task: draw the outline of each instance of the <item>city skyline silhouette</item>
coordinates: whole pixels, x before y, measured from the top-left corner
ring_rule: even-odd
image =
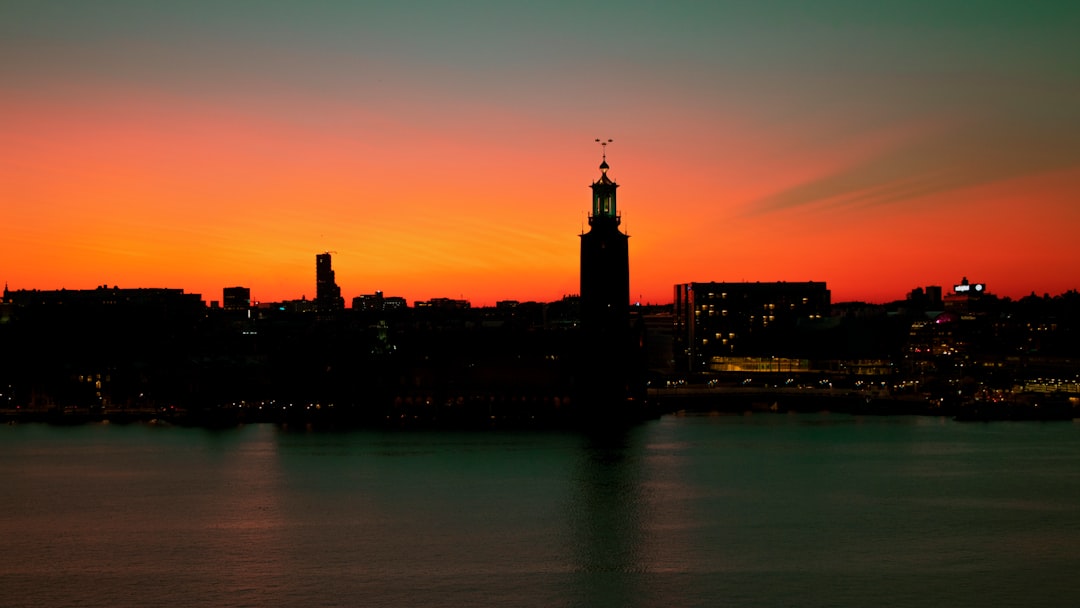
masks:
[[[330,311],[344,309],[347,301],[359,301],[373,297],[381,299],[384,295],[383,290],[374,288],[357,290],[356,295],[346,299],[340,286],[335,279],[336,272],[331,269],[332,257],[339,252],[329,250],[315,254],[316,266],[314,296],[310,299],[312,310]],[[594,140],[602,146],[601,162],[599,166],[600,178],[590,186],[594,189],[592,208],[587,214],[590,232],[595,221],[610,215],[611,225],[616,232],[622,220],[621,212],[616,212],[614,204],[614,192],[618,185],[609,178],[606,147],[612,143],[612,139],[602,140],[598,138]],[[204,304],[211,306],[225,305],[229,298],[228,291],[241,289],[245,291],[247,306],[257,306],[262,303],[308,302],[307,291],[298,296],[273,300],[252,299],[250,287],[238,286],[224,286],[219,290],[207,295],[182,288],[166,287],[166,291],[181,291],[202,297]],[[407,305],[411,301],[417,306],[444,300],[452,300],[472,306],[474,302],[462,295],[456,299],[441,295],[422,300],[410,300],[397,295],[385,294]],[[659,306],[677,304],[678,295],[668,301],[644,301],[639,297],[636,302],[632,294],[625,304]],[[915,291],[922,293],[924,285],[919,284],[905,290],[892,299],[880,302],[867,302],[874,304],[893,302],[912,297]],[[65,286],[58,289],[40,288],[36,286],[17,286],[15,291],[51,292],[68,290]],[[482,307],[493,307],[502,302],[519,302],[513,297],[496,297],[495,301],[485,301],[477,303]],[[162,290],[160,285],[138,285],[134,286],[124,286],[123,290],[133,291],[146,290]],[[91,287],[80,287],[69,290],[87,292],[93,290],[110,289],[107,282]],[[1043,297],[1069,295],[1077,292],[1074,287],[1058,293],[1042,292]],[[594,281],[610,272],[605,263],[602,269],[590,273]],[[926,284],[924,288],[937,290],[938,294],[948,290],[948,286]],[[562,299],[579,297],[584,290],[580,289],[571,293],[562,293]],[[615,257],[628,257],[625,241],[629,235],[622,233],[623,253]],[[597,195],[596,190],[597,186],[610,188],[610,194]],[[728,283],[764,283],[759,280],[745,279]],[[588,265],[584,261],[586,254],[584,246],[581,252],[583,274]],[[614,289],[617,294],[630,291],[624,284]],[[986,283],[973,283],[981,293],[986,288]],[[961,280],[966,292],[969,279],[965,275]],[[588,234],[583,223],[580,236],[586,239]],[[789,283],[785,280],[763,282],[767,284]],[[629,275],[624,267],[614,275]],[[582,274],[578,287],[583,287],[586,280]],[[953,290],[961,290],[960,283],[953,283]],[[5,281],[5,293],[11,289],[9,283]],[[986,295],[999,296],[995,292],[985,291]],[[675,283],[676,295],[682,284]],[[607,296],[612,302],[622,299]],[[1032,289],[1029,295],[1037,296],[1036,290]],[[629,281],[629,276],[615,282]],[[527,300],[531,302],[543,302],[546,300]],[[114,284],[111,290],[116,290],[120,287]],[[1010,296],[1005,295],[1005,300],[1012,300]],[[857,303],[863,300],[850,300]],[[553,302],[559,298],[545,301]]]

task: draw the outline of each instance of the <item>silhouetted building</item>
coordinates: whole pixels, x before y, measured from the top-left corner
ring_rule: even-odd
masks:
[[[377,291],[373,294],[364,294],[353,298],[352,303],[352,308],[354,311],[377,312],[383,311],[385,306],[383,292]]]
[[[908,293],[902,307],[905,311],[938,311],[942,310],[943,303],[942,298],[942,288],[939,286],[927,286],[925,289],[921,287],[917,287]]]
[[[318,300],[307,300],[305,295],[300,300],[287,300],[277,303],[271,304],[271,308],[275,308],[279,311],[291,313],[314,313],[324,309],[320,309]]]
[[[164,397],[173,388],[188,381],[181,371],[189,360],[185,356],[207,315],[207,309],[199,294],[188,294],[179,289],[139,288],[135,289],[102,286],[88,290],[8,290],[6,309],[0,311],[0,385],[10,386],[28,406],[86,411],[134,401],[151,382],[156,382],[155,393]]]
[[[331,254],[328,252],[316,255],[316,292],[315,305],[318,311],[335,311],[344,309],[344,300],[342,296],[340,287],[336,284],[335,275],[331,265]]]
[[[5,299],[20,309],[79,312],[109,310],[125,310],[136,307],[142,310],[155,312],[163,316],[182,315],[201,315],[205,307],[200,294],[189,294],[180,289],[156,288],[140,288],[126,289],[103,286],[87,290],[5,290]]]
[[[352,301],[352,307],[355,311],[368,312],[377,312],[402,310],[407,308],[407,302],[404,297],[394,296],[385,296],[382,291],[377,291],[372,294],[364,294],[354,297]]]
[[[629,309],[629,283],[628,236],[620,230],[621,217],[617,209],[616,194],[618,184],[610,178],[605,154],[600,165],[601,177],[592,184],[592,207],[588,219],[590,231],[581,234],[580,287],[580,316],[581,346],[577,354],[577,390],[583,402],[582,414],[596,422],[637,415],[632,402],[643,399],[645,383],[644,324],[639,322],[636,327],[631,327]]]
[[[927,305],[931,308],[937,309],[941,307],[943,302],[942,295],[942,287],[940,286],[931,285],[926,287],[925,292],[927,301]]]
[[[471,308],[471,304],[468,300],[445,298],[433,298],[426,301],[416,301],[413,306],[417,309],[431,309],[447,311],[462,310],[466,310]]]
[[[952,293],[944,296],[944,305],[946,309],[962,313],[970,312],[973,303],[976,303],[987,295],[986,289],[986,285],[982,283],[970,283],[966,276],[964,277],[959,285],[954,285]]]
[[[11,319],[13,311],[15,307],[13,303],[9,299],[9,289],[7,284],[5,282],[5,287],[2,299],[0,299],[0,325],[7,323]]]
[[[223,309],[227,311],[245,311],[249,309],[251,304],[250,289],[245,287],[235,286],[237,287],[227,287],[223,289]]]
[[[588,218],[589,231],[581,235],[580,286],[581,325],[587,333],[625,333],[629,318],[629,285],[628,236],[619,229],[621,217],[617,210],[616,197],[617,184],[608,175],[609,168],[605,156],[600,165],[601,178],[592,184],[592,208]]]
[[[819,320],[829,316],[830,294],[824,282],[780,282],[776,283],[688,283],[675,285],[674,306],[675,351],[687,370],[692,372],[708,370],[714,358],[738,355],[767,355],[782,354],[785,342],[800,323]]]

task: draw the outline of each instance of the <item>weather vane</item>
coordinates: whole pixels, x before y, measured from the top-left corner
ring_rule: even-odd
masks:
[[[603,151],[603,160],[606,161],[606,147],[608,144],[613,142],[613,139],[608,139],[604,141],[598,137],[595,141],[601,144]]]

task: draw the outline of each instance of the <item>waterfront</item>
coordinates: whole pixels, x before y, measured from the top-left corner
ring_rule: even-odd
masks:
[[[1080,591],[1074,573],[1080,569],[1080,425],[1070,422],[965,424],[938,417],[863,417],[833,414],[756,414],[737,416],[665,417],[610,436],[550,431],[392,431],[310,432],[260,424],[216,430],[145,425],[90,424],[71,427],[25,424],[0,427],[0,539],[2,604],[14,606],[241,605],[704,606],[966,606],[1066,606]]]

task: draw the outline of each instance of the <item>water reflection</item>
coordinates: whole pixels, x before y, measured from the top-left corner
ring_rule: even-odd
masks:
[[[206,513],[200,519],[210,523],[215,541],[207,550],[214,556],[211,567],[213,576],[220,579],[221,589],[234,597],[256,602],[265,599],[267,590],[289,574],[289,562],[283,558],[288,546],[283,532],[289,527],[281,508],[286,489],[283,484],[274,429],[264,424],[231,431],[205,431],[208,450],[208,466],[202,468],[215,474],[207,477],[204,487]]]
[[[604,433],[594,433],[584,436],[573,474],[573,491],[567,523],[573,538],[574,580],[577,598],[583,606],[617,605],[622,606],[642,605],[647,595],[642,574],[649,570],[649,557],[646,553],[646,533],[649,513],[643,475],[644,444],[640,428]]]

